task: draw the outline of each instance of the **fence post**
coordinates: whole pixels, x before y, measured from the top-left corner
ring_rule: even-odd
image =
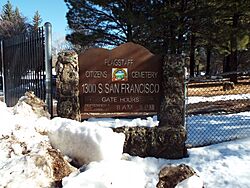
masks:
[[[52,90],[52,27],[51,23],[47,22],[46,22],[44,26],[45,28],[45,64],[46,78],[45,82],[46,92],[46,98],[45,96],[46,103],[48,107],[48,110],[51,115],[52,118],[53,116],[53,107]]]
[[[0,40],[0,50],[1,58],[0,56],[1,60],[1,70],[2,68],[1,73],[2,78],[3,90],[3,101],[6,102],[5,99],[5,86],[4,71],[4,63],[3,48],[3,40]]]
[[[187,67],[184,67],[184,109],[183,118],[184,126],[186,129],[186,131],[188,127],[187,126],[186,118],[187,116],[187,107],[188,101],[187,90],[188,80],[187,71]]]

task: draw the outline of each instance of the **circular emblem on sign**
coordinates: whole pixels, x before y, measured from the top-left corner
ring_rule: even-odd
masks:
[[[112,68],[112,81],[127,81],[128,79],[128,75],[127,68]]]

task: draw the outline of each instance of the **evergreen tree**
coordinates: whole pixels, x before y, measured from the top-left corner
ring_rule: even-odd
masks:
[[[134,15],[133,5],[132,1],[124,1],[120,0],[112,1],[103,1],[89,0],[85,1],[73,0],[65,0],[66,4],[69,9],[67,16],[69,28],[73,31],[71,34],[67,36],[68,40],[75,44],[88,45],[96,44],[100,46],[105,45],[118,45],[125,42],[133,41],[134,24],[133,24],[135,16]]]
[[[65,0],[66,3],[69,10],[67,14],[68,25],[72,32],[72,33],[67,36],[67,40],[77,45],[88,46],[94,45],[103,46],[105,45],[116,46],[122,43],[133,41],[145,46],[154,52],[158,49],[160,52],[165,51],[166,47],[165,42],[162,37],[167,38],[164,32],[164,26],[161,22],[166,23],[165,14],[166,10],[164,5],[168,4],[164,1],[130,0],[117,0],[113,1],[109,0],[89,0],[85,1],[73,0]],[[159,48],[155,48],[156,44]]]
[[[250,2],[247,0],[241,0],[237,1],[231,0],[226,1],[217,1],[218,11],[216,23],[220,26],[220,30],[218,34],[221,40],[221,44],[218,47],[218,51],[225,56],[223,66],[223,72],[236,72],[238,69],[238,58],[239,54],[246,49],[249,43],[250,23]],[[238,75],[234,74],[230,76],[230,80],[237,83],[237,76]]]
[[[249,0],[213,0],[209,1],[203,0],[132,0],[88,0],[84,1],[76,0],[65,0],[67,6],[69,10],[67,14],[68,25],[72,32],[66,38],[75,45],[90,46],[94,45],[101,46],[108,45],[115,46],[125,42],[133,41],[144,46],[155,53],[166,54],[182,54],[189,57],[190,60],[189,69],[191,77],[195,76],[196,54],[205,53],[207,61],[206,65],[206,74],[210,76],[211,70],[211,59],[213,54],[223,54],[230,57],[228,63],[231,72],[237,70],[237,57],[240,51],[245,48],[249,43],[250,5]]]
[[[28,26],[29,26],[26,20],[27,20],[25,16],[24,18],[20,13],[18,8],[14,8],[16,9],[14,10],[12,5],[9,0],[2,8],[2,12],[0,15],[0,39],[10,38],[12,36],[17,35],[22,33],[27,32]]]
[[[33,21],[32,19],[33,23],[32,26],[33,24],[33,30],[38,30],[39,27],[42,22],[42,19],[38,11],[36,11],[33,17]]]
[[[188,19],[186,32],[188,33],[190,44],[189,52],[190,54],[190,77],[194,76],[195,60],[195,52],[197,48],[201,48],[206,49],[207,62],[206,71],[206,75],[210,75],[211,71],[210,69],[211,65],[211,54],[223,54],[226,56],[224,66],[224,71],[236,71],[238,63],[237,59],[239,51],[246,48],[249,41],[249,22],[249,17],[250,5],[249,1],[240,0],[240,1],[228,0],[223,1],[213,0],[209,1],[201,0],[193,0],[188,2],[188,8],[186,9],[185,16]],[[241,15],[238,17],[235,15]]]
[[[11,5],[10,1],[6,1],[8,2],[4,5],[3,5],[2,9],[2,13],[0,17],[1,17],[2,20],[13,20],[14,18],[14,13],[12,3]]]
[[[213,51],[214,46],[218,45],[219,43],[218,38],[219,26],[215,24],[216,18],[216,13],[217,9],[216,4],[214,1],[200,1],[199,4],[199,14],[197,22],[195,26],[195,31],[196,47],[204,49],[206,52],[206,75],[210,75],[211,71],[210,69],[211,65],[211,55]],[[195,60],[195,58],[192,59]]]

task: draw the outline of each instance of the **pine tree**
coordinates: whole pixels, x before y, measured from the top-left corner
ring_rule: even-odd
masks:
[[[222,54],[227,55],[234,54],[228,64],[230,64],[230,70],[234,71],[237,70],[237,54],[249,44],[250,5],[249,0],[213,0],[209,1],[205,0],[145,0],[88,0],[84,1],[74,0],[65,0],[67,6],[69,10],[67,14],[68,25],[72,32],[66,39],[75,44],[85,46],[90,46],[94,45],[101,46],[107,45],[114,46],[131,41],[143,45],[154,53],[167,54],[182,54],[190,58],[189,68],[191,78],[195,73],[196,53],[205,53],[207,57],[206,75],[210,75],[211,60],[213,54]]]
[[[16,34],[23,33],[27,32],[29,25],[27,22],[27,18],[23,16],[22,15],[19,10],[18,7],[16,7],[14,13],[14,18],[13,23],[15,23],[16,27],[15,26],[16,32],[15,32]]]
[[[195,40],[196,45],[199,49],[203,49],[203,51],[206,51],[206,75],[210,75],[211,71],[210,69],[211,65],[211,55],[213,51],[214,46],[215,46],[219,44],[218,39],[218,33],[219,29],[218,25],[215,24],[216,16],[216,9],[217,11],[216,3],[212,1],[205,1],[203,0],[198,2],[199,5],[198,10],[198,16],[196,16],[196,21],[197,23],[193,26],[195,29],[195,36],[196,42]],[[193,58],[193,61],[195,61],[195,58]]]
[[[12,36],[27,32],[29,25],[26,20],[27,20],[26,17],[23,17],[20,12],[18,8],[13,9],[13,7],[9,0],[2,8],[2,12],[0,15],[0,39],[10,38]]]
[[[39,27],[42,22],[42,19],[38,11],[36,11],[33,17],[33,28],[34,30],[38,30]]]
[[[218,1],[216,6],[220,6],[218,14],[217,23],[221,26],[219,32],[220,38],[224,41],[221,41],[221,45],[218,46],[219,52],[225,56],[224,60],[223,67],[224,72],[236,72],[238,69],[238,57],[241,52],[244,51],[249,43],[250,23],[250,4],[248,0],[241,0],[237,1],[231,0],[225,1]],[[237,74],[232,74],[229,79],[233,82],[237,82]]]
[[[67,36],[67,40],[71,41],[73,44],[85,46],[96,45],[101,46],[107,45],[112,46],[116,46],[123,43],[132,41],[141,44],[154,51],[156,50],[155,46],[159,42],[158,49],[162,50],[161,46],[165,45],[162,39],[163,34],[161,34],[164,25],[160,23],[164,15],[158,14],[159,10],[164,11],[164,1],[150,1],[142,0],[138,1],[128,0],[117,0],[113,1],[109,0],[89,0],[85,1],[73,0],[65,0],[67,6],[69,10],[66,17],[67,17],[69,28],[71,29],[72,33]]]
[[[9,2],[11,1],[6,1],[8,2],[4,5],[3,5],[2,9],[2,13],[0,17],[1,17],[1,20],[7,20],[11,21],[15,18],[14,17],[15,12],[13,11],[13,7],[11,3]]]
[[[69,28],[72,30],[72,34],[68,35],[67,38],[70,41],[76,44],[90,45],[94,43],[100,46],[105,45],[118,45],[124,42],[131,41],[133,40],[132,32],[133,28],[132,21],[132,3],[128,1],[123,4],[122,1],[100,1],[90,0],[86,1],[70,0],[65,0],[66,4],[69,9],[67,16]]]

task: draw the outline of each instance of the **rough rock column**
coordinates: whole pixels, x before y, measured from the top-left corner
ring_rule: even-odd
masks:
[[[159,129],[164,129],[169,130],[166,132],[174,132],[174,139],[170,147],[177,156],[185,156],[187,151],[185,144],[186,139],[185,118],[185,90],[186,92],[185,85],[185,64],[183,60],[180,56],[174,55],[168,55],[170,56],[165,56],[163,64],[163,96],[160,109],[160,113],[158,114],[159,122]]]
[[[171,56],[167,56],[164,58],[163,69],[163,85],[162,83],[163,96],[161,104],[161,107],[159,115],[159,122],[160,120],[159,126],[162,127],[170,127],[179,129],[184,127],[185,123],[184,115],[185,115],[185,66],[184,62],[181,57],[175,56],[177,55],[173,55]]]
[[[76,52],[72,51],[66,51],[58,54],[58,57],[56,65],[57,79],[57,101],[58,99],[57,108],[57,113],[59,117],[62,117],[76,120],[80,121],[81,119],[80,110],[79,95],[79,91],[78,87],[79,83],[79,75],[78,56]]]
[[[176,159],[185,157],[187,151],[185,146],[186,136],[186,131],[184,125],[184,115],[185,111],[184,106],[185,105],[184,101],[185,97],[184,95],[185,87],[184,88],[185,74],[184,63],[179,57],[173,56],[168,56],[164,58],[163,73],[163,90],[161,108],[160,112],[158,115],[160,122],[158,127],[121,127],[112,129],[116,132],[121,132],[125,134],[124,152],[131,155],[135,155],[143,157],[154,157],[161,158]]]

